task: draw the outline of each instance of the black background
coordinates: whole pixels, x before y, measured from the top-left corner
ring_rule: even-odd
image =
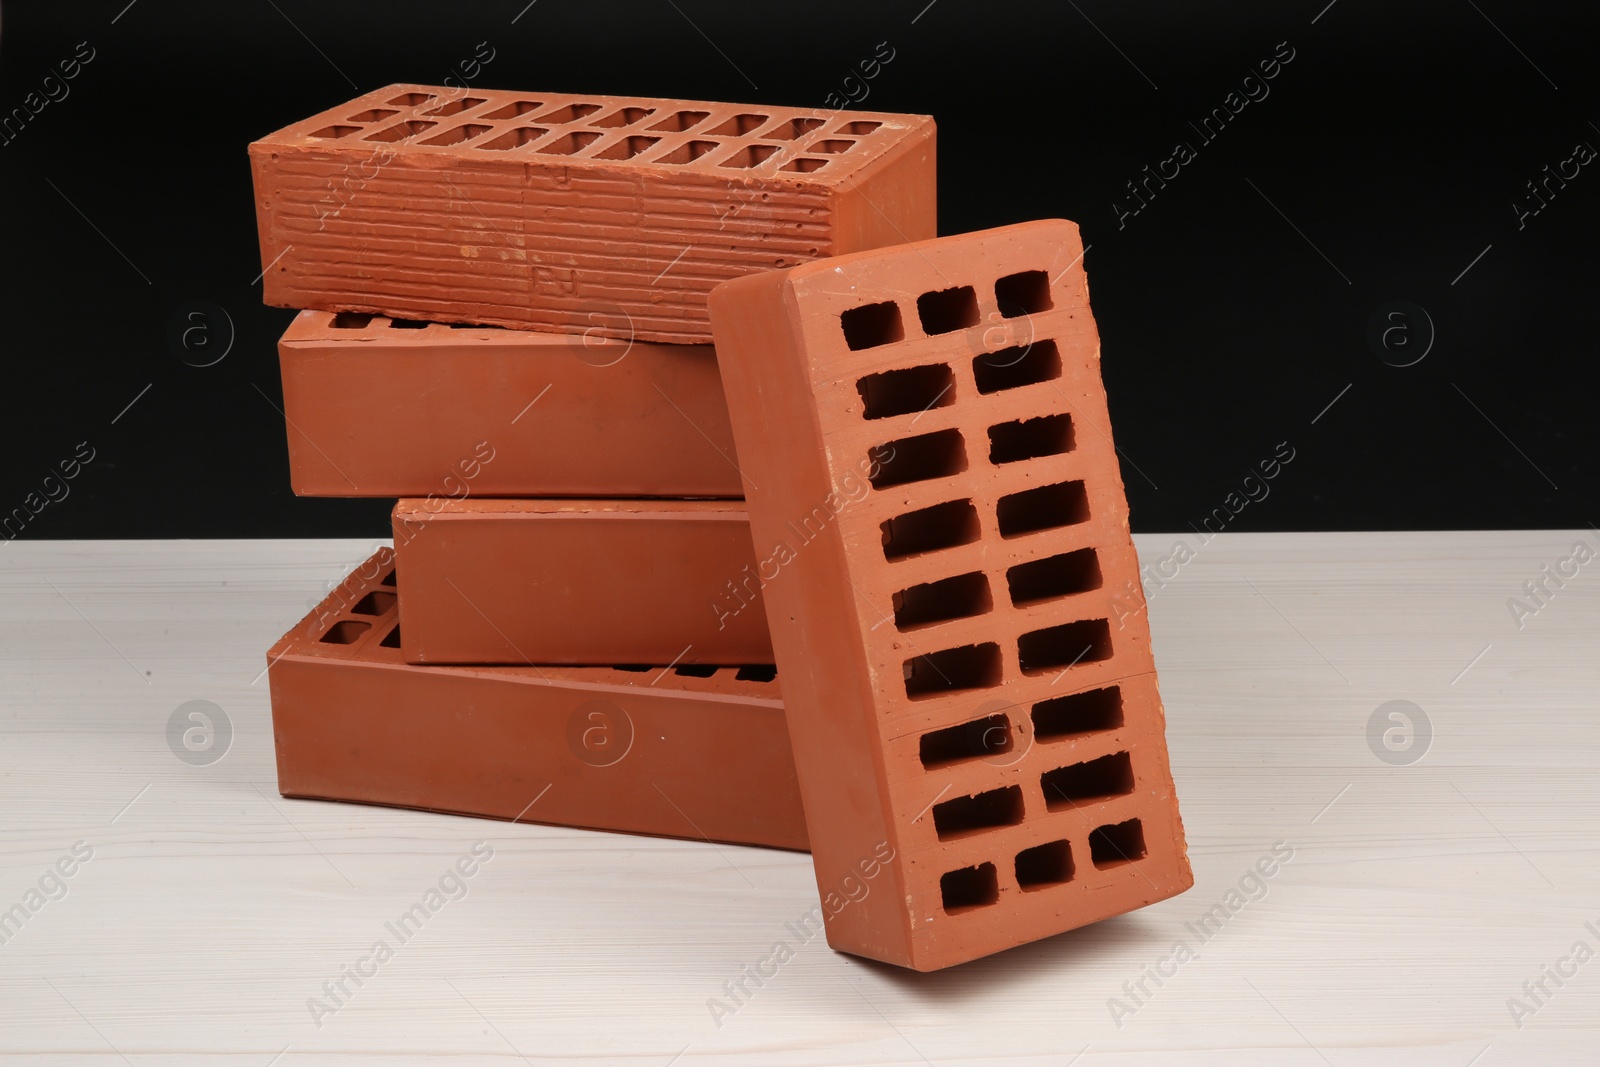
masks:
[[[388,502],[298,499],[290,493],[274,344],[293,313],[261,306],[247,142],[387,82],[462,80],[462,61],[493,52],[471,85],[822,106],[885,41],[893,51],[860,107],[933,114],[939,123],[940,233],[953,233],[1047,216],[1080,222],[1135,530],[1188,531],[1286,441],[1296,457],[1229,530],[1581,527],[1600,520],[1593,390],[1599,159],[1520,225],[1512,204],[1582,141],[1600,150],[1591,6],[1456,0],[1411,4],[1359,0],[1149,5],[1094,0],[1028,5],[947,0],[882,3],[512,0],[473,4],[288,0],[5,3],[0,41],[0,114],[9,114],[86,40],[95,58],[0,150],[4,414],[0,514],[10,513],[84,440],[96,457],[22,532],[21,538],[386,535]],[[195,299],[222,306],[237,330],[230,354],[212,367],[188,366],[167,340],[173,313]],[[1399,299],[1424,308],[1436,337],[1420,363],[1392,367],[1367,341],[1373,313]],[[1295,58],[1209,145],[1191,129],[1283,42]],[[1182,139],[1199,155],[1121,227],[1112,205]],[[1397,362],[1426,349],[1428,325],[1411,317]]]

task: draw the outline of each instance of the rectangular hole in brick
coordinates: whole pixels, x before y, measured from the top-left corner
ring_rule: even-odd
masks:
[[[566,124],[588,116],[600,110],[601,106],[597,104],[585,103],[576,103],[558,107],[537,116],[534,121],[545,122],[555,125]]]
[[[763,114],[745,113],[733,116],[708,131],[708,135],[731,136],[741,136],[753,132],[768,121],[769,116]]]
[[[397,107],[415,107],[432,101],[437,98],[432,94],[428,93],[411,92],[400,95],[386,102],[390,105]]]
[[[681,132],[689,130],[705,119],[709,113],[704,111],[684,110],[676,112],[650,127],[651,130],[674,132]]]
[[[993,863],[986,863],[949,872],[940,877],[940,889],[943,908],[947,915],[955,915],[980,907],[995,904],[999,893],[996,869]]]
[[[904,329],[898,304],[893,301],[885,301],[849,309],[841,313],[840,322],[848,347],[852,350],[861,350],[904,340]]]
[[[1020,420],[992,426],[988,430],[991,462],[1001,464],[1068,453],[1075,447],[1075,436],[1071,416],[1065,412],[1026,420]]]
[[[970,286],[961,286],[939,291],[924,293],[918,297],[917,302],[919,317],[925,332],[931,336],[955,331],[975,325],[979,322],[979,310],[974,289]]]
[[[1011,567],[1007,572],[1007,583],[1012,603],[1018,607],[1099,589],[1103,580],[1096,553],[1090,547],[1031,561]]]
[[[430,121],[411,120],[397,123],[369,135],[364,139],[370,141],[395,142],[412,139],[435,127],[438,123]]]
[[[1053,306],[1050,294],[1049,278],[1046,272],[1036,270],[1016,273],[998,279],[995,284],[995,293],[997,305],[1003,316],[1010,318],[1047,311]]]
[[[721,162],[721,166],[729,168],[753,168],[768,159],[781,150],[779,146],[762,144],[751,144],[740,149],[727,159]]]
[[[322,139],[335,139],[345,137],[360,132],[362,127],[350,125],[331,125],[308,134],[309,138]]]
[[[590,125],[594,126],[612,128],[629,126],[641,121],[655,113],[655,109],[651,108],[631,107],[624,107],[603,117],[591,120]]]
[[[595,154],[595,158],[616,160],[632,158],[659,143],[659,138],[641,135],[625,137],[610,145]]]
[[[1090,803],[1130,794],[1135,786],[1129,753],[1121,752],[1046,772],[1040,776],[1041,788],[1044,794],[1047,808],[1052,811],[1069,809],[1080,803]]]
[[[777,673],[777,667],[770,665],[746,665],[738,668],[735,676],[737,680],[757,682],[771,682],[775,680]]]
[[[823,124],[823,120],[818,118],[797,118],[779,124],[775,129],[767,132],[765,136],[772,139],[787,140],[792,140],[805,135],[817,129]]]
[[[641,673],[650,671],[655,669],[648,665],[641,665],[630,664],[626,665],[616,665],[612,667],[613,670],[634,673]]]
[[[491,120],[500,120],[517,118],[532,112],[543,106],[543,102],[528,100],[518,100],[486,113],[480,117]]]
[[[396,571],[392,567],[384,576],[379,583],[386,586],[393,587],[397,586],[396,577]]]
[[[398,110],[381,108],[365,110],[349,117],[346,121],[353,123],[369,123],[388,118],[399,113]]]
[[[834,132],[845,135],[862,136],[873,132],[879,128],[882,124],[876,121],[863,121],[850,121],[837,128]]]
[[[976,616],[991,611],[993,604],[987,577],[981,572],[972,572],[911,587],[892,594],[892,602],[896,628],[903,631],[956,619]]]
[[[476,144],[475,148],[487,150],[507,150],[523,146],[538,140],[549,132],[546,127],[517,127],[487,141]]]
[[[1020,786],[1012,785],[977,794],[944,801],[933,805],[932,813],[937,835],[940,840],[952,840],[991,829],[1020,824],[1024,814],[1022,790]]]
[[[689,163],[721,147],[724,142],[716,141],[692,140],[655,159],[654,162],[675,165]]]
[[[1026,891],[1032,891],[1070,882],[1074,874],[1074,868],[1069,841],[1059,840],[1025,849],[1015,857],[1015,873],[1018,886]]]
[[[396,594],[379,590],[375,590],[368,593],[357,602],[351,610],[352,614],[375,616],[382,616],[395,607],[397,599]]]
[[[592,131],[575,131],[556,138],[538,147],[535,151],[542,154],[563,155],[572,155],[598,140],[603,135]]]
[[[1065,670],[1075,666],[1105,661],[1112,656],[1112,643],[1108,621],[1104,619],[1092,619],[1071,622],[1022,634],[1018,639],[1019,665],[1024,674],[1035,674],[1056,670]]]
[[[330,324],[332,328],[343,329],[363,329],[373,321],[374,315],[351,312],[339,312],[333,316]]]
[[[952,476],[965,471],[968,467],[962,435],[959,430],[952,428],[888,442],[868,450],[873,472],[869,480],[874,489],[879,490],[910,483]]]
[[[427,116],[449,117],[478,106],[484,103],[487,98],[463,97],[424,112]]]
[[[827,139],[810,144],[805,151],[811,153],[829,155],[834,155],[842,153],[855,145],[856,141],[841,139]]]
[[[910,512],[885,521],[880,526],[885,557],[890,561],[976,542],[982,533],[975,506],[968,500],[957,500]]]
[[[394,329],[423,329],[433,324],[427,321],[402,318],[391,318],[389,322],[389,326]]]
[[[927,769],[934,769],[973,759],[979,759],[1013,751],[1013,739],[1007,715],[1000,713],[922,735],[919,754],[922,765]]]
[[[676,667],[673,672],[679,676],[703,678],[711,677],[719,668],[714,665],[689,664]]]
[[[1000,647],[994,643],[982,643],[938,651],[906,660],[903,667],[904,683],[907,696],[916,699],[966,690],[989,687],[999,684],[1002,674]]]
[[[394,648],[401,648],[401,635],[400,626],[397,622],[389,631],[380,642],[381,647]]]
[[[1133,819],[1120,823],[1103,826],[1093,830],[1089,836],[1089,842],[1092,862],[1097,869],[1109,869],[1144,858],[1146,854],[1146,846],[1140,820]]]
[[[829,161],[825,159],[821,159],[801,157],[789,161],[779,168],[780,171],[789,172],[809,173],[818,170],[827,165]]]
[[[863,377],[856,382],[857,390],[863,401],[865,419],[878,419],[928,410],[935,407],[946,407],[955,403],[953,370],[947,365],[936,364],[888,371]]]
[[[322,643],[339,644],[351,644],[359,640],[364,633],[370,628],[370,623],[352,620],[345,620],[334,624],[320,640]]]
[[[1117,685],[1054,698],[1036,703],[1032,710],[1034,740],[1045,741],[1082,736],[1087,734],[1120,728],[1124,722],[1121,692]]]
[[[1030,345],[1007,348],[976,357],[972,363],[979,394],[988,394],[1057,379],[1061,376],[1061,358],[1053,340],[1039,340]]]
[[[431,146],[441,146],[457,144],[489,132],[494,128],[490,125],[478,124],[464,124],[450,129],[420,143]]]
[[[1036,488],[1001,497],[997,505],[997,518],[1001,536],[1009,538],[1049,529],[1073,525],[1088,521],[1090,514],[1087,493],[1083,481],[1069,481]]]

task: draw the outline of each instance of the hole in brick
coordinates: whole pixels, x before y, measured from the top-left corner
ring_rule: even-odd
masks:
[[[967,469],[964,441],[958,429],[953,428],[901,439],[875,446],[868,451],[873,471],[869,479],[874,489],[880,490],[900,485],[955,475]]]
[[[1102,586],[1102,576],[1095,551],[1089,547],[1013,566],[1007,572],[1007,582],[1012,603],[1021,606],[1095,590]]]
[[[391,318],[389,324],[391,328],[398,329],[423,329],[433,324],[427,321],[402,318]]]
[[[1021,786],[1014,785],[957,798],[933,805],[932,812],[937,835],[940,840],[956,839],[987,830],[1020,823],[1023,818],[1023,799]]]
[[[1015,859],[1015,873],[1018,886],[1027,892],[1072,881],[1074,870],[1069,841],[1059,840],[1030,848],[1018,853]]]
[[[549,132],[547,128],[529,126],[514,128],[490,140],[478,144],[473,147],[488,150],[507,150],[523,146],[539,139]]]
[[[995,904],[999,894],[996,870],[993,864],[987,862],[979,865],[945,873],[939,881],[943,908],[947,914],[954,915],[980,907]]]
[[[561,106],[536,117],[534,121],[547,122],[553,125],[566,124],[588,116],[600,110],[602,105],[587,103],[580,103]]]
[[[1070,808],[1079,803],[1089,803],[1130,794],[1135,786],[1129,753],[1121,752],[1046,772],[1041,775],[1041,787],[1045,796],[1047,809],[1054,811]]]
[[[1054,698],[1036,703],[1031,711],[1035,738],[1042,741],[1072,737],[1120,728],[1124,721],[1120,686],[1102,688]]]
[[[1063,413],[1026,420],[1019,420],[990,427],[988,433],[990,440],[990,461],[1000,464],[1067,453],[1075,447],[1074,430],[1070,414]]]
[[[905,689],[908,697],[919,698],[964,690],[995,686],[1001,679],[1001,658],[999,646],[994,643],[983,643],[943,650],[905,660],[903,669]]]
[[[777,145],[753,144],[739,149],[736,153],[722,162],[721,166],[731,168],[748,168],[756,166],[782,150]]]
[[[440,146],[456,144],[489,132],[494,128],[492,126],[480,124],[466,124],[452,128],[421,143],[431,146]]]
[[[397,586],[396,577],[396,571],[392,567],[384,576],[379,583],[386,586],[393,587]]]
[[[622,139],[595,154],[595,158],[608,159],[626,159],[631,158],[645,151],[659,142],[659,138],[647,136],[630,136]]]
[[[979,393],[986,394],[1016,388],[1059,378],[1061,373],[1061,361],[1055,342],[1042,339],[1029,346],[1011,347],[974,358],[973,369]]]
[[[771,682],[776,678],[777,670],[775,666],[769,665],[746,665],[739,668],[735,676],[737,680],[760,682]]]
[[[397,123],[367,136],[365,140],[372,141],[395,142],[412,139],[433,128],[439,124],[431,121],[409,120]]]
[[[653,130],[676,132],[687,131],[705,119],[709,113],[702,111],[685,110],[676,112],[650,127]]]
[[[768,132],[766,136],[771,139],[792,140],[805,135],[817,129],[823,124],[823,120],[818,118],[797,118],[779,124],[775,129]]]
[[[918,313],[924,330],[929,335],[943,334],[975,325],[979,322],[979,311],[975,292],[971,286],[962,286],[945,290],[921,294],[917,300]]]
[[[888,371],[864,377],[857,381],[857,390],[862,399],[864,408],[863,417],[870,420],[923,411],[936,407],[945,407],[955,403],[953,371],[948,365],[938,364]]]
[[[741,136],[751,133],[768,121],[769,116],[761,114],[747,113],[733,116],[715,127],[707,131],[708,135],[735,136]]]
[[[841,153],[852,147],[856,142],[852,140],[836,139],[826,139],[809,145],[806,150],[813,153],[833,155]]]
[[[1146,847],[1140,819],[1132,819],[1124,822],[1100,827],[1093,830],[1089,836],[1091,860],[1097,869],[1108,869],[1141,859],[1146,855]]]
[[[555,138],[534,150],[542,154],[569,155],[577,152],[598,140],[603,135],[592,131],[575,131]]]
[[[859,350],[896,342],[904,339],[904,330],[898,305],[893,300],[853,308],[843,312],[840,317],[841,325],[848,347],[852,350]]]
[[[334,624],[320,640],[324,643],[339,644],[350,644],[356,642],[370,627],[370,623],[351,620],[345,620]]]
[[[1049,278],[1046,272],[1034,270],[1021,272],[1000,278],[995,282],[995,293],[998,307],[1003,316],[1010,318],[1046,311],[1053,306],[1050,294]]]
[[[348,117],[347,121],[353,123],[368,123],[382,120],[397,114],[397,109],[369,109]]]
[[[997,506],[998,525],[1002,536],[1009,538],[1043,530],[1082,523],[1089,518],[1089,504],[1083,481],[1069,481],[1040,487],[1002,497]]]
[[[920,739],[920,760],[925,769],[933,769],[963,761],[1011,752],[1013,746],[1013,739],[1006,714],[997,714],[966,723],[925,734]]]
[[[375,616],[382,616],[394,607],[397,600],[395,593],[375,590],[368,593],[356,603],[351,610],[352,614]]]
[[[973,572],[911,587],[893,594],[892,601],[896,628],[902,631],[955,619],[979,615],[992,610],[992,599],[987,577],[981,572]]]
[[[631,107],[625,107],[602,117],[591,120],[589,125],[609,128],[629,126],[641,121],[654,113],[655,109],[651,108]]]
[[[381,647],[394,648],[401,648],[401,637],[400,626],[397,622],[380,642]]]
[[[878,129],[883,124],[876,121],[863,121],[848,122],[837,128],[835,132],[846,135],[861,136],[871,133]]]
[[[654,669],[648,665],[641,665],[629,664],[627,665],[619,665],[613,666],[613,670],[635,673],[641,673]]]
[[[910,512],[885,521],[880,526],[885,557],[891,561],[971,543],[979,540],[981,529],[976,509],[970,500],[957,500]]]
[[[829,160],[802,157],[791,160],[779,168],[780,171],[807,173],[813,172],[820,169],[828,164]]]
[[[1057,669],[1065,670],[1078,665],[1106,661],[1113,653],[1108,620],[1092,619],[1072,622],[1022,634],[1018,640],[1019,665],[1024,674],[1035,674]]]
[[[534,111],[543,106],[542,101],[520,100],[505,105],[492,111],[485,113],[482,118],[493,120],[502,120],[520,117]]]
[[[403,94],[386,102],[391,105],[398,107],[415,107],[430,102],[436,98],[433,94],[412,92]]]
[[[308,137],[322,139],[333,139],[345,137],[359,132],[362,128],[358,126],[344,125],[331,125],[310,133]]]
[[[332,328],[345,329],[362,329],[369,325],[375,316],[369,314],[346,312],[338,312],[332,319],[330,324]]]
[[[449,117],[475,107],[484,103],[486,98],[465,97],[444,104],[436,108],[431,109],[423,113],[429,116]]]
[[[721,147],[723,142],[694,140],[685,143],[654,161],[665,164],[683,164],[691,162]]]
[[[714,665],[706,665],[690,664],[676,667],[673,672],[677,675],[688,677],[707,678],[715,674],[718,668]]]

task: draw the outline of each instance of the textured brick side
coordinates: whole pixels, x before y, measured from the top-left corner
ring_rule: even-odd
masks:
[[[1167,898],[1192,884],[1168,762],[1144,603],[1099,370],[1099,349],[1075,225],[1060,221],[1033,223],[851,256],[724,284],[710,299],[718,351],[743,470],[755,489],[748,503],[757,551],[790,559],[764,588],[821,890],[834,886],[880,838],[892,853],[889,885],[829,919],[833,947],[926,971],[954,964]],[[798,537],[794,521],[822,502],[832,521]]]
[[[772,648],[761,600],[759,566],[751,545],[748,520],[742,501],[628,500],[402,500],[393,511],[393,530],[405,603],[403,651],[408,662],[438,664],[567,664],[590,665],[671,663],[700,670],[702,665],[771,665]]]
[[[359,314],[305,311],[295,318],[279,344],[292,483],[300,495],[456,498],[470,496],[739,497],[743,492],[712,346],[615,341],[597,336],[443,325]]]
[[[724,669],[521,667],[452,668],[407,666],[400,657],[393,553],[383,549],[272,648],[268,667],[280,792],[287,796],[371,803],[521,821],[798,849],[807,848],[805,829],[777,684],[771,668]]]
[[[730,278],[887,243],[931,237],[934,232],[934,122],[925,116],[859,112],[830,113],[707,102],[475,91],[395,84],[281,130],[250,145],[266,301],[277,306],[370,312],[446,322],[472,322],[541,330],[592,330],[606,336],[689,343],[710,339],[704,300],[714,284]]]

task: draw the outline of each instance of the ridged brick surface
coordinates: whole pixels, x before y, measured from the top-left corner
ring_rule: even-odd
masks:
[[[569,826],[800,849],[808,844],[780,699],[772,668],[717,671],[549,667],[448,668],[408,666],[400,656],[393,553],[386,548],[372,557],[269,651],[268,668],[280,793],[286,796],[361,802]]]
[[[300,495],[458,498],[464,496],[665,496],[738,497],[744,494],[712,346],[676,345],[498,328],[452,326],[346,312],[302,311],[279,342],[292,485]]]
[[[266,302],[287,307],[362,311],[444,322],[468,322],[674,342],[707,341],[706,293],[724,279],[832,255],[929,237],[935,232],[934,124],[927,116],[808,110],[724,103],[390,85],[274,133],[251,144]]]
[[[941,968],[1164,899],[1193,884],[1165,748],[1164,723],[1118,463],[1111,435],[1077,227],[1050,220],[844,257],[727,283],[712,294],[710,312],[742,466],[754,486],[748,501],[757,557],[780,559],[764,589],[820,886],[825,894],[887,845],[894,858],[868,895],[828,918],[828,939],[835,948],[922,970]]]

